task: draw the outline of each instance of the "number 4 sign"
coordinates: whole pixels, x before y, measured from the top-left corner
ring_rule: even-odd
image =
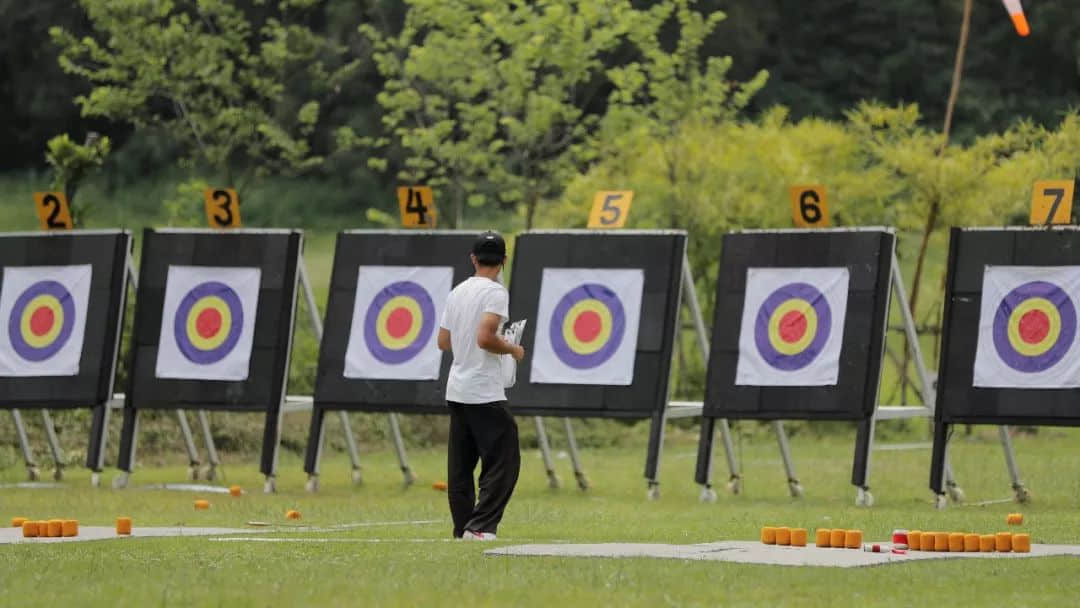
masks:
[[[397,188],[397,194],[402,222],[402,226],[409,228],[436,228],[437,215],[432,188],[423,186],[406,186]]]
[[[824,185],[816,184],[814,185],[799,185],[791,186],[789,191],[791,200],[793,220],[796,226],[803,228],[812,228],[829,227],[830,219],[827,202],[826,189]]]
[[[598,191],[594,197],[594,201],[587,225],[588,228],[621,228],[625,225],[633,197],[633,191]]]

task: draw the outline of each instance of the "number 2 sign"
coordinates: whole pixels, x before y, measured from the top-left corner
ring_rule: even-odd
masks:
[[[830,218],[828,208],[826,190],[825,185],[815,184],[813,185],[799,185],[791,186],[789,190],[791,200],[793,220],[796,226],[804,228],[830,227]]]
[[[587,225],[588,228],[622,228],[626,223],[633,197],[633,191],[598,191],[594,197],[594,201]]]
[[[72,229],[73,225],[68,202],[63,192],[35,192],[33,195],[35,206],[42,230],[57,230]]]

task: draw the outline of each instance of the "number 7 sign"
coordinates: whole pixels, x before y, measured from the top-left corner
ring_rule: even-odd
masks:
[[[1070,224],[1071,220],[1073,198],[1075,186],[1074,180],[1048,180],[1035,182],[1033,190],[1030,219],[1030,225],[1036,225]]]

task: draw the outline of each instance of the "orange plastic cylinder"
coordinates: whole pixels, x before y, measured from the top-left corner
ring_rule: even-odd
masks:
[[[921,541],[923,532],[916,530],[908,532],[908,544],[910,550],[921,550]]]
[[[842,529],[832,529],[830,536],[830,546],[834,548],[845,548],[845,543],[846,531]]]
[[[1030,534],[1013,534],[1011,541],[1013,551],[1019,553],[1028,553],[1031,551]]]
[[[194,508],[198,510],[204,510],[209,509],[210,505],[209,501],[203,499],[199,499],[194,502]]]
[[[817,529],[816,534],[815,545],[820,548],[828,548],[831,544],[831,536],[832,530],[828,529]]]
[[[130,535],[132,531],[132,517],[118,517],[116,520],[116,533],[119,535]]]
[[[791,546],[803,547],[807,546],[808,534],[807,530],[802,528],[793,528],[790,532],[790,542]]]
[[[1011,513],[1007,515],[1006,523],[1009,525],[1023,525],[1023,514],[1019,513]]]
[[[243,494],[243,490],[240,486],[234,485],[229,487],[229,491],[230,495],[234,497],[238,497]]]
[[[861,530],[848,530],[845,534],[845,547],[851,549],[858,549],[862,548],[863,534]]]
[[[962,533],[950,533],[948,536],[948,550],[951,552],[965,552],[965,535]]]
[[[791,544],[790,528],[786,527],[777,527],[775,531],[775,541],[777,545],[787,546]]]
[[[763,544],[767,544],[771,545],[776,543],[776,528],[774,527],[767,526],[761,528],[761,541]]]
[[[30,538],[37,537],[39,533],[39,529],[38,522],[34,521],[25,521],[22,526],[23,537]]]
[[[47,525],[47,537],[62,537],[62,520],[56,519],[52,520],[48,520]]]
[[[966,534],[964,537],[964,552],[978,552],[980,547],[980,538],[978,534]]]
[[[78,535],[78,520],[63,520],[62,525],[62,535],[65,537],[74,537]]]
[[[984,535],[980,535],[979,540],[979,548],[980,552],[994,552],[996,545],[996,538],[994,534],[986,534]]]
[[[28,521],[28,518],[22,517],[12,517],[12,527],[21,528],[26,521]]]
[[[949,534],[944,532],[934,532],[934,551],[947,552],[949,549]]]
[[[1012,534],[1007,532],[1001,532],[994,535],[996,536],[995,549],[999,552],[1010,552],[1012,548]]]

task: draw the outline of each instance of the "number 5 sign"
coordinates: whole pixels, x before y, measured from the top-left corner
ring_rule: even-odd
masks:
[[[797,227],[810,228],[829,227],[830,223],[825,185],[816,184],[814,185],[799,185],[791,186],[789,191],[791,200],[793,221]]]
[[[587,226],[589,228],[621,228],[625,225],[633,197],[633,191],[601,191],[596,193]]]

